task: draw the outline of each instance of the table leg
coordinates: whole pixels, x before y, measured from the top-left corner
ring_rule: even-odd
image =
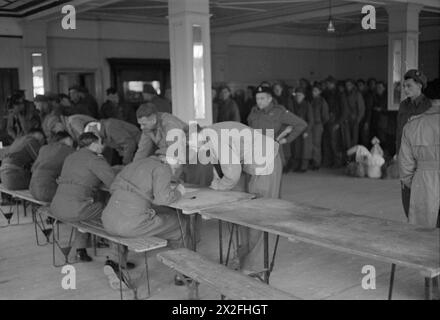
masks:
[[[425,300],[432,300],[432,279],[428,277],[425,277]]]
[[[222,225],[222,221],[220,220],[218,220],[219,226],[218,224],[219,232],[219,263],[222,264],[223,264],[223,236]],[[224,300],[225,298],[225,296],[223,295],[221,295],[221,300]]]
[[[191,214],[190,217],[190,234],[192,243],[191,246],[193,251],[197,251],[197,233],[196,218],[196,214]]]
[[[147,283],[148,295],[148,299],[151,295],[150,282],[149,276],[149,272],[148,261],[147,252],[144,253],[145,264],[146,272]]]
[[[265,275],[265,279],[264,279],[267,284],[269,284],[269,278],[270,274],[269,271],[269,236],[268,232],[264,232],[264,263]]]
[[[392,300],[392,296],[394,283],[394,279],[395,273],[396,265],[393,263],[391,267],[390,281],[389,286],[388,300]]]
[[[222,264],[223,264],[223,238],[222,225],[222,221],[220,220],[218,220],[219,226],[219,263]]]
[[[187,248],[186,238],[181,219],[181,213],[179,209],[176,209],[176,212],[179,224],[181,234],[182,244],[184,248]]]

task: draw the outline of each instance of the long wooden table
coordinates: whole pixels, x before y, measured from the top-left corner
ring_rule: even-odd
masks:
[[[232,204],[243,201],[249,200],[255,198],[255,195],[243,192],[235,191],[218,191],[208,188],[199,188],[195,187],[194,191],[188,192],[179,200],[169,205],[168,206],[177,210],[179,216],[180,213],[189,216],[190,224],[190,232],[192,249],[196,252],[197,234],[196,219],[197,215],[204,209],[221,206],[227,204]]]
[[[301,205],[282,200],[262,198],[234,203],[200,210],[201,215],[214,219],[248,227],[277,235],[339,251],[390,263],[394,266],[399,265],[418,270],[431,283],[432,279],[440,275],[440,229],[429,229],[408,224],[328,209]],[[431,297],[432,286],[428,285],[427,298]],[[389,298],[391,298],[392,288],[392,280],[390,284]],[[394,278],[394,270],[392,269],[392,279]]]

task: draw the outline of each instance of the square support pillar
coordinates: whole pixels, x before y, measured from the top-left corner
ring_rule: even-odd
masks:
[[[389,18],[388,45],[388,110],[398,110],[400,101],[404,99],[402,87],[404,74],[409,70],[418,68],[419,27],[419,13],[424,6],[412,3],[399,4],[391,5],[387,7]]]
[[[50,84],[47,42],[47,24],[43,21],[33,21],[31,22],[23,22],[23,49],[24,65],[23,63],[24,70],[23,74],[24,78],[24,84],[25,94],[27,99],[33,100],[34,96],[33,69],[36,60],[42,66],[44,89],[45,92],[50,91]],[[32,55],[38,55],[35,57]]]
[[[169,0],[169,24],[170,42],[171,74],[173,114],[186,122],[196,120],[202,126],[210,125],[212,121],[211,76],[210,20],[209,9],[209,1],[203,0]]]

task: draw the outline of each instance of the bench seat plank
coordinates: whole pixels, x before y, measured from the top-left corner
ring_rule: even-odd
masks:
[[[162,248],[167,246],[167,241],[156,237],[149,237],[127,238],[115,236],[110,234],[106,231],[102,225],[101,221],[97,220],[87,220],[89,221],[73,222],[68,222],[62,221],[69,225],[76,228],[81,232],[86,233],[90,233],[115,243],[127,246],[129,250],[134,251],[140,253],[157,249]],[[59,219],[52,214],[49,207],[44,207],[40,208],[39,212],[46,215],[58,220]]]
[[[440,274],[440,229],[431,229],[400,222],[360,215],[324,208],[303,205],[278,199],[260,198],[202,210],[201,214],[213,219],[217,219],[245,226],[285,237],[344,252],[416,269],[420,271],[425,277],[434,277]]]
[[[195,252],[182,248],[181,249],[171,250],[163,252],[157,254],[158,260],[173,269],[191,278],[197,282],[205,284],[229,298],[237,300],[298,300],[298,298],[243,274],[232,270],[222,265],[207,259]]]
[[[36,200],[31,194],[29,190],[17,190],[13,191],[8,189],[1,184],[0,185],[0,192],[3,193],[10,195],[13,197],[19,198],[42,206],[47,206],[48,204],[47,202]]]

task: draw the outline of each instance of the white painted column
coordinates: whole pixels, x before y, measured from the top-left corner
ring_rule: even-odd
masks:
[[[169,25],[170,41],[171,75],[172,92],[173,114],[187,122],[195,119],[202,126],[212,124],[211,73],[210,23],[209,6],[209,1],[203,0],[169,0]]]
[[[389,17],[388,50],[388,106],[389,110],[397,110],[400,102],[404,97],[402,87],[404,74],[409,70],[418,68],[419,27],[419,15],[423,6],[418,4],[410,3],[402,3],[400,4],[390,5],[386,7]],[[396,90],[397,82],[400,82],[400,94],[398,87]]]
[[[47,47],[47,26],[46,22],[38,21],[27,22],[25,21],[22,26],[23,28],[23,57],[24,61],[23,66],[24,70],[23,75],[25,80],[19,82],[24,83],[25,94],[27,99],[33,100],[34,95],[33,90],[32,56],[35,53],[42,53],[42,59],[44,83],[45,92],[50,91],[50,83],[48,58]]]

